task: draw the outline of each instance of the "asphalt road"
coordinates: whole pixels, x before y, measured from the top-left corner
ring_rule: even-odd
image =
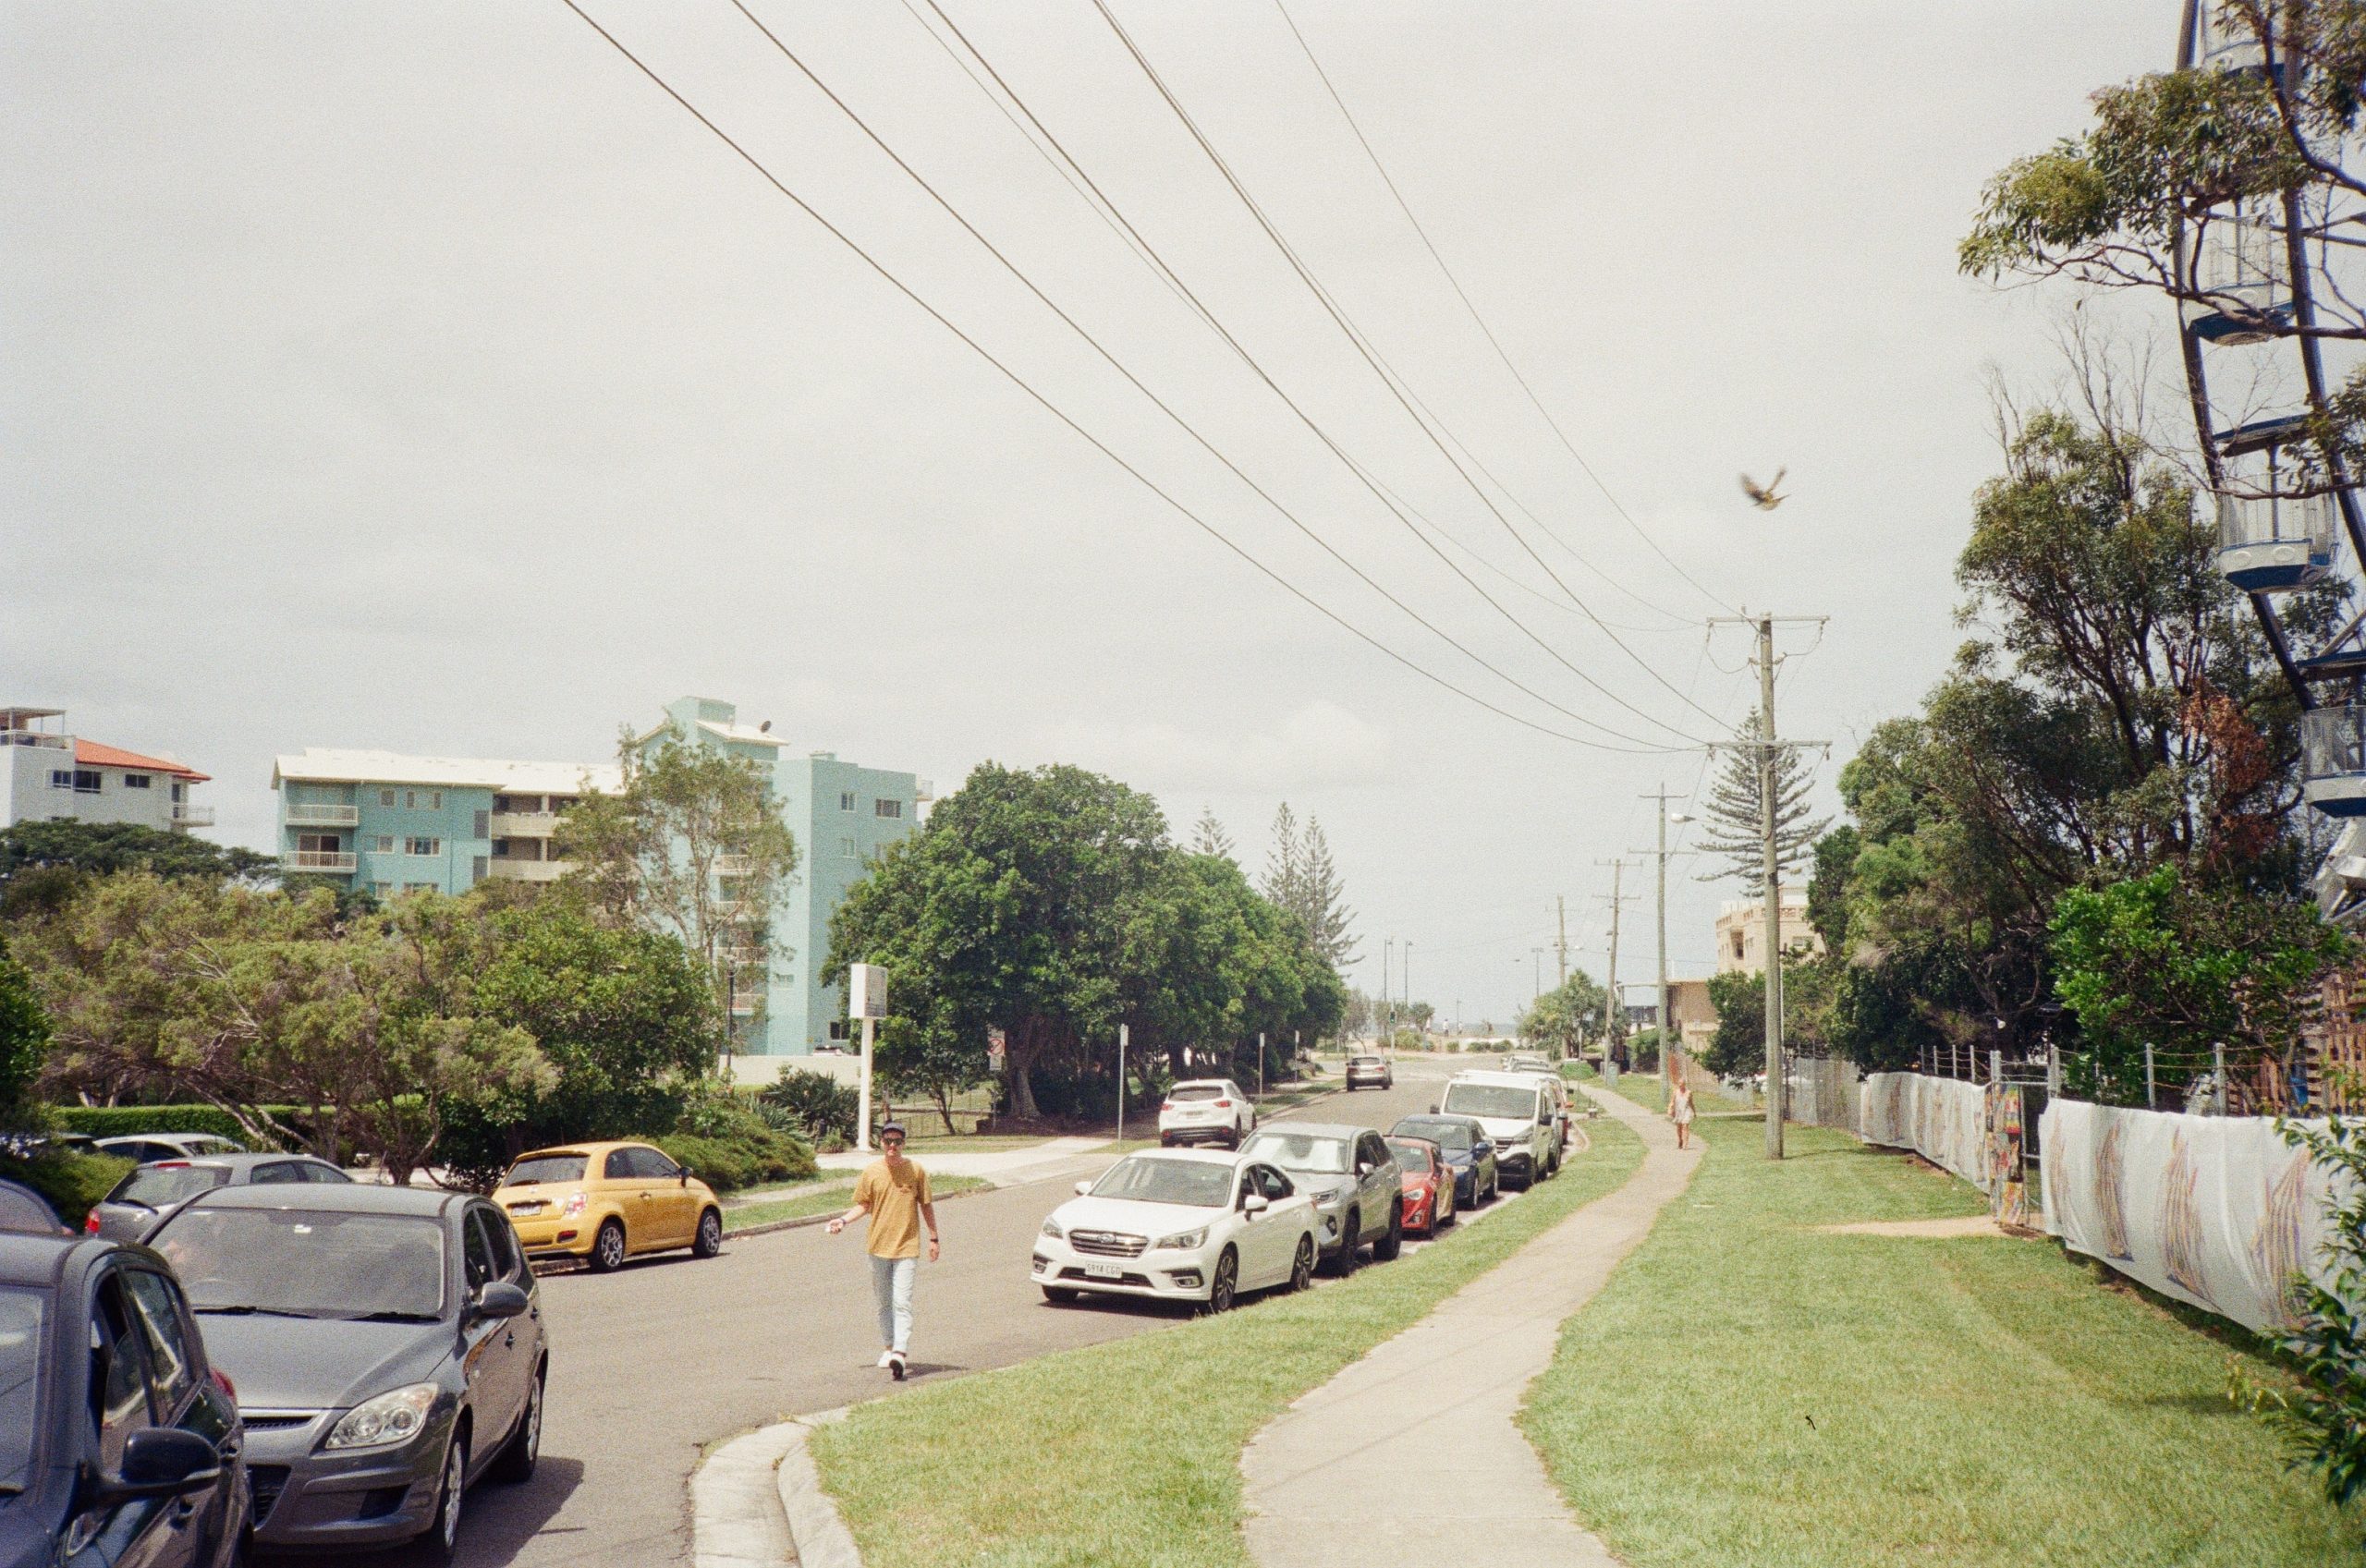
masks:
[[[632,1264],[607,1277],[569,1270],[546,1275],[541,1284],[553,1350],[543,1455],[536,1478],[524,1486],[482,1486],[469,1497],[458,1562],[471,1568],[641,1568],[689,1562],[688,1479],[707,1445],[787,1415],[817,1412],[898,1391],[875,1364],[879,1343],[860,1226],[835,1239],[816,1226],[732,1241],[718,1258],[694,1261],[682,1253]],[[1020,1185],[963,1196],[939,1207],[943,1260],[922,1266],[916,1289],[912,1377],[901,1389],[1174,1324],[1182,1314],[1160,1304],[1115,1301],[1056,1308],[1044,1302],[1027,1268],[1032,1237],[1075,1181],[1105,1170],[1111,1157],[1100,1153],[1049,1169]],[[1401,1064],[1395,1088],[1341,1093],[1284,1116],[1385,1127],[1430,1104],[1449,1070],[1441,1064]],[[374,1559],[388,1568],[426,1562],[423,1552],[403,1551]],[[326,1568],[330,1558],[273,1558],[287,1568]]]

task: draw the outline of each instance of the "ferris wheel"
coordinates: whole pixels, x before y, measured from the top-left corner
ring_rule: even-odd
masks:
[[[2332,373],[2348,373],[2360,358],[2357,332],[2366,322],[2351,300],[2366,300],[2366,201],[2329,181],[2268,194],[2236,197],[2187,213],[2174,248],[2182,357],[2215,518],[2220,572],[2245,595],[2300,707],[2304,800],[2338,830],[2314,882],[2323,914],[2345,924],[2366,921],[2366,509],[2358,489],[2365,479],[2325,435]],[[2243,19],[2225,14],[2224,0],[2181,0],[2179,67],[2261,74],[2286,68]]]

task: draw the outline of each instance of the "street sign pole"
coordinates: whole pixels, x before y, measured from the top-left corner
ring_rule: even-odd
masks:
[[[886,1008],[886,970],[879,966],[858,964],[849,966],[848,990],[849,1014],[860,1021],[860,1089],[856,1148],[859,1152],[870,1152],[873,1084],[873,1058],[876,1019],[884,1015]]]
[[[1125,1137],[1125,1061],[1128,1040],[1128,1026],[1122,1024],[1118,1027],[1116,1139],[1121,1145]]]

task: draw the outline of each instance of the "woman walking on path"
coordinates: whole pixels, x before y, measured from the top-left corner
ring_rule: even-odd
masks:
[[[940,1246],[932,1195],[925,1170],[902,1155],[907,1130],[891,1120],[880,1129],[884,1158],[865,1169],[857,1181],[852,1207],[828,1222],[827,1233],[835,1236],[854,1220],[870,1213],[868,1246],[884,1351],[878,1364],[898,1380],[905,1379],[912,1315],[913,1284],[919,1258],[921,1222],[926,1222],[928,1259],[937,1261]]]
[[[1672,1082],[1667,1114],[1676,1130],[1677,1149],[1683,1149],[1689,1147],[1689,1129],[1694,1115],[1692,1094],[1684,1077],[1678,1075]]]

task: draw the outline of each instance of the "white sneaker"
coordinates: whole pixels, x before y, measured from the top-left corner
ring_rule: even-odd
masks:
[[[891,1349],[883,1352],[875,1365],[880,1369],[888,1369],[896,1358],[895,1351]]]
[[[903,1380],[907,1374],[907,1363],[904,1354],[891,1352],[888,1361],[888,1367],[894,1380]]]

